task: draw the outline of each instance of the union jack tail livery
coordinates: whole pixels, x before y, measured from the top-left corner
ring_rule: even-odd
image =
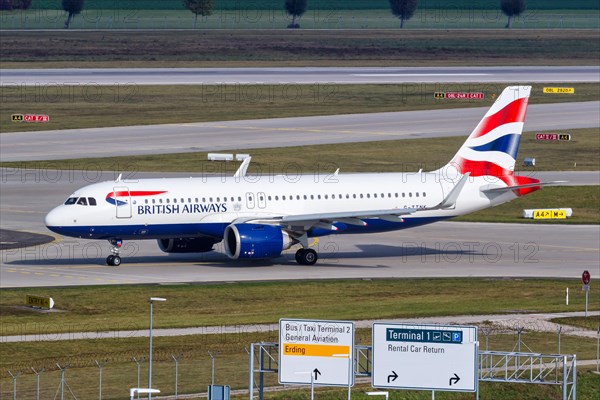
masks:
[[[513,189],[516,195],[521,196],[539,189],[538,180],[532,178],[514,175],[514,169],[531,90],[531,86],[512,86],[506,87],[448,165],[462,175],[469,173],[471,177],[490,176],[495,177],[506,184],[508,188]]]

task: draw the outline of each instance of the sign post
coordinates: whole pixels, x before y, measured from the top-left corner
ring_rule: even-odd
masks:
[[[589,290],[589,285],[591,280],[591,276],[589,272],[590,271],[585,270],[582,274],[583,289],[585,292],[585,317],[588,317],[588,310]]]
[[[354,323],[346,321],[309,320],[293,319],[280,319],[279,324],[279,384],[307,384],[327,386],[348,386],[350,392],[350,387],[354,385],[354,375],[353,371],[354,359]]]
[[[373,358],[372,387],[377,388],[386,388],[437,391],[476,392],[478,387],[478,353],[477,326],[451,326],[400,324],[374,323],[372,332]]]

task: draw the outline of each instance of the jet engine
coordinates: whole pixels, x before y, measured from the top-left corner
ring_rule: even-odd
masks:
[[[291,247],[295,242],[287,233],[277,226],[258,224],[233,224],[226,227],[224,234],[224,241],[225,253],[232,259],[236,259],[240,258],[245,259],[256,258],[254,259],[272,258],[280,256],[282,251]]]
[[[213,245],[219,241],[211,237],[194,237],[192,238],[182,238],[160,239],[157,240],[160,250],[166,253],[198,253],[211,251],[213,249]]]

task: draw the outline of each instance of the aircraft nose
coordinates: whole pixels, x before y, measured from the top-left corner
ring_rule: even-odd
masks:
[[[64,211],[61,206],[55,208],[48,213],[45,218],[45,224],[50,230],[54,227],[64,226],[67,221],[65,217],[66,217]]]

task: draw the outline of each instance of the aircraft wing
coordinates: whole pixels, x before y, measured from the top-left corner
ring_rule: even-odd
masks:
[[[422,208],[412,208],[377,210],[365,210],[342,212],[316,213],[308,214],[288,215],[263,219],[254,219],[235,222],[249,222],[283,226],[292,231],[301,232],[305,232],[313,228],[321,228],[334,231],[338,229],[334,224],[336,221],[350,225],[365,226],[368,224],[362,219],[375,218],[393,222],[402,222],[402,216],[416,213],[420,211],[425,211],[449,208],[454,207],[457,199],[464,186],[467,181],[470,174],[466,173],[459,181],[442,201],[438,204],[432,207]]]

